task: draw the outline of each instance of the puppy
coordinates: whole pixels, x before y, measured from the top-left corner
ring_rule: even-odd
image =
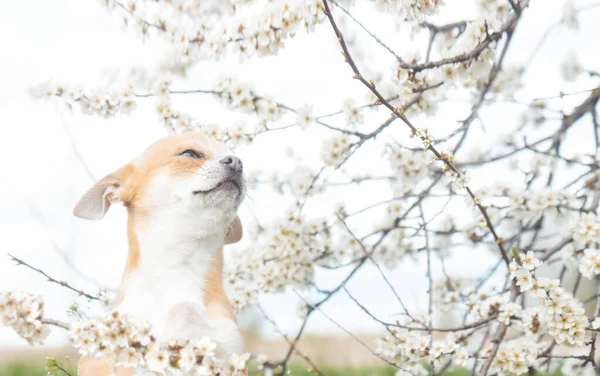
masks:
[[[199,133],[187,133],[161,139],[143,152],[138,158],[100,180],[85,193],[73,211],[77,217],[96,220],[101,219],[113,203],[122,203],[128,210],[128,223],[127,228],[129,251],[115,307],[120,312],[128,313],[151,324],[151,330],[158,341],[186,340],[208,336],[217,343],[220,356],[243,352],[243,337],[222,284],[223,255],[222,248],[225,243],[237,242],[242,237],[242,227],[236,212],[245,196],[245,186],[242,161],[231,154],[225,145]],[[135,370],[116,367],[103,360],[84,357],[79,362],[78,375],[83,376],[133,375]]]

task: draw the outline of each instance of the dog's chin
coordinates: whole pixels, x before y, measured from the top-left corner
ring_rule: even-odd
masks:
[[[240,205],[244,195],[244,189],[243,182],[236,179],[225,179],[211,189],[194,191],[193,194],[196,196],[202,197],[211,201],[221,201],[223,200],[230,201],[236,208]]]
[[[222,181],[212,188],[205,190],[197,190],[192,193],[195,195],[207,195],[215,193],[221,193],[223,192],[235,194],[236,192],[239,196],[242,190],[241,183],[234,179],[227,179]]]

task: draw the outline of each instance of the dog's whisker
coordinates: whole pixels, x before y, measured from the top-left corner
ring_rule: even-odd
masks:
[[[257,201],[251,196],[250,195],[247,191],[245,196],[251,201],[256,204],[257,204]]]
[[[263,227],[260,222],[256,214],[252,208],[253,207],[246,202],[244,202],[244,206],[247,207],[249,212],[250,212],[256,223],[259,227]]]
[[[257,187],[256,180],[254,179],[252,180],[246,181],[246,187],[249,189],[255,190]]]
[[[179,172],[188,173],[198,175],[204,177],[205,177],[209,174],[207,173],[203,174],[195,171],[179,169],[175,171]]]
[[[188,163],[202,171],[206,171],[206,169],[204,165],[202,164],[200,164],[196,161],[192,159]]]
[[[193,159],[188,162],[192,164],[193,164],[193,165],[201,170],[206,170],[204,164],[201,164],[195,160],[193,160]]]

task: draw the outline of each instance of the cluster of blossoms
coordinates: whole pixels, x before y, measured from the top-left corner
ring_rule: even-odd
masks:
[[[165,375],[173,375],[193,371],[200,375],[223,375],[240,376],[247,375],[246,363],[250,354],[239,355],[233,354],[227,361],[216,357],[216,344],[206,337],[201,339],[182,342],[173,342],[165,345],[158,343],[151,334],[149,325],[135,321],[131,316],[112,311],[97,319],[73,323],[69,332],[69,338],[80,354],[105,359],[109,359],[117,365],[139,369]]]
[[[464,301],[464,298],[469,296],[474,293],[476,284],[474,279],[460,276],[445,276],[434,280],[433,288],[433,301],[441,310],[445,312],[453,310],[456,306]]]
[[[156,97],[155,109],[162,124],[165,128],[173,133],[180,133],[188,131],[197,130],[200,126],[191,116],[173,108],[170,93],[170,80],[159,78],[153,84],[153,93]]]
[[[199,127],[189,115],[176,110],[172,106],[171,99],[167,96],[158,96],[156,104],[156,111],[162,124],[165,128],[173,133],[179,133],[194,130]]]
[[[570,49],[567,54],[561,63],[560,68],[560,72],[563,79],[567,81],[576,81],[577,77],[584,73],[584,69],[581,65],[580,61],[578,59],[576,54]]]
[[[490,92],[497,94],[501,97],[507,99],[511,99],[514,97],[514,93],[523,86],[521,78],[522,70],[520,67],[505,67],[498,75],[495,80],[490,89]]]
[[[437,14],[440,6],[444,4],[443,0],[377,0],[376,5],[379,10],[386,13],[391,12],[397,12],[405,18],[411,20],[422,21],[429,15]]]
[[[305,105],[297,109],[296,113],[297,115],[297,119],[296,123],[304,130],[305,130],[311,125],[315,122],[315,118],[313,114],[313,107],[309,105]]]
[[[166,344],[158,343],[151,333],[149,325],[135,320],[130,316],[113,310],[96,319],[76,321],[71,326],[68,334],[73,345],[81,355],[107,359],[119,366],[130,367],[163,375],[178,375],[182,372],[195,372],[200,375],[244,376],[248,374],[246,364],[251,354],[233,354],[227,359],[219,359],[217,345],[208,338],[186,341],[176,341]],[[0,323],[12,328],[32,345],[41,345],[50,332],[43,320],[44,312],[44,302],[41,296],[22,292],[0,292]]]
[[[401,178],[399,179],[404,185],[413,186],[420,181],[431,175],[432,171],[430,167],[431,159],[425,151],[403,150],[395,148],[390,154],[389,158],[390,164],[394,172],[398,174]]]
[[[571,198],[571,197],[563,192],[555,191],[549,189],[536,191],[531,190],[519,191],[514,189],[510,191],[511,205],[512,213],[520,218],[529,219],[535,219],[547,214],[554,214],[560,211],[560,206],[567,206]]]
[[[322,151],[321,155],[324,162],[328,165],[332,166],[336,166],[342,162],[345,158],[350,150],[352,146],[351,140],[350,140],[348,135],[344,134],[338,134],[326,140],[325,141],[322,146]]]
[[[437,77],[430,77],[431,75],[426,72],[413,73],[405,68],[398,62],[393,64],[391,71],[391,81],[393,85],[393,91],[398,92],[403,96],[412,95],[416,91],[427,86],[428,79],[434,81]],[[418,51],[407,57],[405,60],[413,64],[419,63],[420,55]]]
[[[574,359],[565,359],[562,363],[555,365],[557,366],[550,369],[559,369],[562,374],[566,376],[591,375],[595,375],[595,369],[592,363],[586,360]]]
[[[103,90],[99,89],[91,90],[85,90],[75,87],[68,87],[64,85],[56,85],[49,82],[34,87],[30,90],[30,94],[35,98],[40,98],[49,99],[59,97],[63,99],[68,106],[78,105],[83,114],[100,116],[104,118],[108,118],[120,114],[129,114],[137,107],[132,85],[127,85],[119,90]]]
[[[519,316],[522,310],[522,306],[519,304],[511,302],[500,305],[500,312],[498,316],[498,321],[506,325],[510,324],[512,318]]]
[[[42,321],[44,313],[44,302],[41,296],[29,293],[21,292],[0,292],[0,324],[11,327],[23,338],[27,340],[30,345],[38,345],[42,344],[49,334],[50,330]]]
[[[231,301],[236,310],[241,310],[255,303],[259,292],[270,293],[283,291],[288,285],[303,289],[310,286],[314,281],[314,270],[316,266],[336,266],[354,263],[367,256],[359,242],[351,236],[345,228],[338,228],[330,225],[324,220],[305,221],[301,218],[291,213],[271,228],[258,228],[257,240],[259,247],[254,246],[251,251],[241,249],[236,251],[226,275],[226,281],[231,285]],[[379,255],[376,251],[372,258],[380,260],[390,255]]]
[[[596,275],[600,274],[600,250],[596,248],[589,248],[585,249],[580,261],[579,270],[584,277],[591,279]]]
[[[474,55],[472,59],[456,63],[445,63],[432,70],[419,70],[415,73],[410,71],[410,67],[423,62],[420,55],[416,53],[412,57],[403,59],[408,65],[404,63],[395,63],[392,80],[398,85],[402,93],[407,94],[440,82],[444,82],[443,88],[458,87],[464,89],[481,89],[488,80],[490,72],[494,64],[494,45],[490,44]],[[479,17],[475,20],[467,22],[463,25],[457,25],[455,29],[440,35],[435,39],[434,50],[438,55],[439,60],[450,59],[475,50],[492,34],[502,29],[504,20],[509,13],[511,7],[503,2],[495,0],[477,2],[479,9]],[[502,73],[502,76],[497,79],[491,91],[498,93],[502,90],[506,92],[513,92],[521,87],[520,69],[510,70],[511,74]]]
[[[509,265],[510,274],[522,292],[527,292],[537,299],[540,305],[539,316],[540,326],[560,344],[566,344],[580,347],[585,345],[585,332],[589,322],[585,314],[585,310],[581,302],[561,286],[559,279],[537,278],[534,270],[541,265],[541,261],[535,257],[534,253],[530,251],[523,255],[516,255]]]
[[[395,93],[399,92],[401,97],[413,94],[418,96],[418,108],[423,111],[431,111],[436,108],[436,99],[444,92],[452,88],[470,89],[474,95],[474,100],[477,100],[477,93],[487,82],[494,63],[494,48],[490,45],[483,49],[471,59],[458,63],[443,63],[435,69],[411,71],[411,66],[418,66],[424,62],[418,51],[408,56],[404,57],[402,62],[395,62],[392,67],[391,81],[395,86]],[[468,22],[461,32],[444,34],[436,38],[434,47],[440,59],[451,59],[474,50],[487,39],[488,35],[501,29],[503,23],[495,19],[484,19]],[[507,73],[503,73],[494,83],[490,91],[496,93],[514,92],[522,86],[521,82],[520,69],[516,68]],[[422,92],[428,87],[437,85],[443,82],[445,84],[434,94],[429,91]]]
[[[226,103],[227,107],[231,109],[238,109],[244,112],[257,114],[261,122],[273,121],[278,120],[281,116],[281,111],[277,104],[272,100],[260,97],[254,94],[251,85],[241,83],[231,77],[224,77],[217,80],[214,85],[214,90],[219,93],[220,98]]]
[[[434,280],[433,291],[433,298],[436,305],[443,312],[448,312],[452,311],[457,312],[464,311],[471,318],[476,321],[488,319],[497,316],[499,321],[508,324],[512,318],[519,315],[521,308],[519,305],[512,303],[506,303],[502,294],[494,289],[486,288],[479,286],[476,280],[467,277],[447,276]]]
[[[329,233],[326,229],[326,224],[321,221],[306,223],[300,218],[291,213],[270,229],[259,228],[259,244],[265,244],[260,247],[253,247],[252,251],[244,250],[239,250],[232,259],[233,263],[227,273],[226,279],[232,288],[231,302],[238,311],[256,302],[258,292],[277,292],[282,291],[289,285],[304,288],[314,280],[314,274],[315,260],[328,254],[328,248],[323,245],[328,243]]]
[[[400,228],[396,228],[396,222],[402,217],[403,211],[403,206],[398,202],[389,204],[387,211],[388,215],[383,217],[381,223],[378,228],[382,230],[392,230],[385,239],[379,246],[372,255],[372,259],[376,262],[382,262],[387,268],[392,269],[398,265],[403,260],[405,255],[413,250],[413,245],[410,239],[406,235],[405,230]]]
[[[463,89],[480,89],[488,79],[491,70],[493,66],[494,50],[490,48],[486,48],[480,53],[478,57],[471,61],[451,66],[445,66],[440,69],[436,79],[441,80],[445,82],[454,79],[453,83],[457,86],[461,84]],[[485,23],[470,23],[460,39],[454,47],[450,55],[454,56],[467,51],[470,51],[478,45],[485,37]]]
[[[501,344],[490,368],[490,374],[511,375],[519,375],[527,373],[530,367],[533,366],[541,350],[540,344],[528,338],[523,338],[510,341],[506,341]],[[489,355],[484,353],[484,356]]]
[[[292,194],[296,197],[302,197],[307,195],[310,193],[314,194],[320,191],[321,185],[317,185],[313,184],[316,175],[310,168],[303,166],[299,166],[293,171],[291,175],[284,180],[276,183],[278,185],[287,184],[290,189]]]
[[[328,251],[330,255],[319,264],[326,264],[329,266],[345,265],[356,261],[365,256],[365,252],[358,241],[351,236],[348,232],[343,232],[337,236],[335,242],[330,245]]]
[[[434,139],[427,128],[419,128],[417,129],[412,134],[411,132],[411,137],[415,137],[421,140],[423,146],[423,150],[427,151],[434,142],[435,141]]]
[[[520,116],[521,117],[520,121],[522,125],[529,124],[536,126],[543,124],[548,118],[547,111],[547,105],[542,101],[538,101],[529,106],[527,110],[522,112]],[[509,140],[508,145],[513,144]]]
[[[504,306],[504,297],[496,291],[492,290],[475,289],[470,294],[463,297],[465,306],[470,317],[471,317],[475,320],[482,320],[497,315],[506,317],[506,313],[501,313],[504,311],[510,312],[511,308],[505,309]]]
[[[154,85],[154,94],[157,98],[156,109],[160,119],[165,128],[175,134],[190,131],[197,130],[206,134],[220,141],[229,141],[236,145],[247,143],[251,141],[254,133],[244,121],[240,121],[234,122],[227,126],[224,126],[212,123],[204,124],[198,124],[192,117],[173,108],[170,95],[170,82],[167,80],[157,80]]]
[[[227,126],[223,126],[218,124],[212,123],[205,124],[200,127],[199,131],[217,140],[224,142],[229,142],[235,145],[239,145],[246,144],[252,141],[253,137],[253,131],[245,121],[240,120],[230,124]]]
[[[600,242],[600,222],[594,213],[582,213],[574,226],[572,233],[575,247],[565,247],[562,251],[562,255],[566,262],[577,265],[580,273],[586,278],[593,279],[596,275],[600,274],[600,251],[597,246]],[[583,251],[577,250],[583,248]]]
[[[577,242],[585,246],[588,246],[596,243],[600,243],[600,222],[597,217],[594,213],[583,213],[580,217],[574,228],[573,233],[573,239]]]
[[[499,18],[504,19],[510,12],[511,8],[510,4],[501,0],[478,0],[476,3],[478,12],[480,16],[489,15],[493,15]]]
[[[278,52],[286,39],[293,36],[302,27],[309,29],[324,20],[321,1],[317,0],[269,2],[261,14],[253,19],[234,19],[230,28],[225,33],[225,37],[220,33],[214,36],[218,40],[224,39],[235,42],[234,49],[242,55],[248,57],[255,54],[264,55],[274,54]],[[209,35],[207,40],[211,40],[214,35]]]
[[[469,182],[469,178],[468,178],[466,169],[463,169],[457,172],[451,169],[445,164],[443,170],[446,172],[445,179],[457,190],[464,189],[468,187]]]
[[[424,368],[424,363],[432,363],[436,368],[446,363],[451,359],[455,358],[459,364],[464,364],[468,359],[468,352],[463,348],[458,345],[457,338],[454,334],[450,334],[441,340],[433,340],[431,334],[424,331],[412,331],[408,329],[393,327],[388,329],[388,333],[376,340],[377,347],[376,352],[381,356],[400,367],[400,369],[415,375],[425,375],[430,374],[428,370]],[[417,328],[418,324],[412,324]]]
[[[342,108],[342,112],[346,115],[346,121],[348,125],[353,126],[357,124],[363,124],[364,121],[364,117],[361,113],[361,109],[356,105],[355,99],[348,99],[343,102]]]
[[[220,58],[228,52],[235,52],[241,57],[250,57],[254,55],[269,55],[277,53],[288,38],[293,36],[302,27],[310,29],[324,19],[321,1],[313,0],[251,3],[247,1],[203,1],[185,2],[160,0],[151,5],[145,2],[135,1],[125,8],[126,24],[130,26],[143,37],[147,37],[153,32],[165,38],[176,47],[175,59],[180,66],[187,65],[191,61],[203,58]],[[107,5],[111,8],[116,4],[110,0]]]

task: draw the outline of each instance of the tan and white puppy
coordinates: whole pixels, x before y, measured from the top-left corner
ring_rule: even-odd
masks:
[[[230,153],[225,145],[199,133],[187,133],[161,139],[144,151],[138,158],[100,180],[77,203],[73,213],[80,218],[100,220],[113,203],[122,203],[128,210],[128,234],[129,252],[117,298],[116,309],[149,322],[153,333],[159,342],[192,339],[208,336],[217,343],[222,355],[243,352],[243,336],[239,329],[229,301],[222,286],[223,244],[238,241],[242,235],[241,224],[236,213],[245,196],[245,187],[242,162]],[[119,368],[101,360],[83,357],[80,361],[78,375],[83,376],[134,375],[134,370]]]

